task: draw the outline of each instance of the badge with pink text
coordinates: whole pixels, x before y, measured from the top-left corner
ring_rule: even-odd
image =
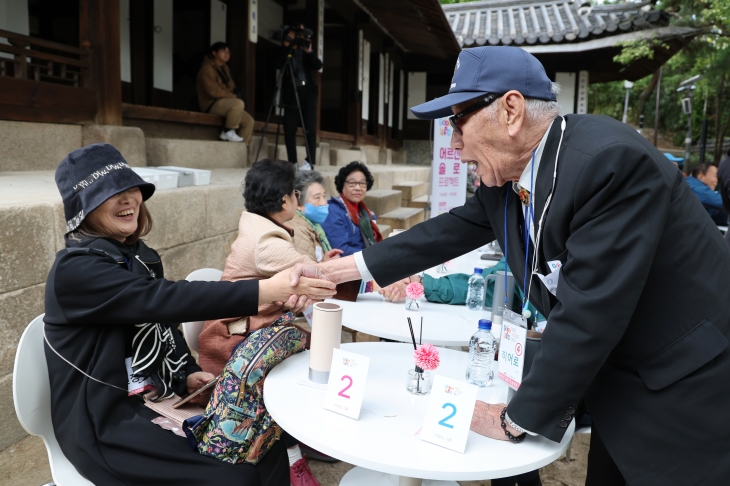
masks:
[[[524,355],[526,340],[526,329],[516,324],[505,321],[503,323],[499,348],[499,378],[501,379],[513,389],[516,390],[520,387],[524,365]]]
[[[334,349],[328,384],[325,394],[324,408],[351,418],[358,419],[364,395],[370,358],[365,356],[339,349]]]

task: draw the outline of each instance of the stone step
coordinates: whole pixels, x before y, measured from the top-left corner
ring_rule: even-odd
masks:
[[[408,207],[417,208],[426,208],[429,202],[429,196],[427,195],[423,195],[409,201],[408,203]]]
[[[392,231],[392,227],[390,225],[384,224],[379,224],[377,225],[380,231],[383,238],[385,238],[389,237]]]
[[[339,167],[348,165],[351,161],[365,162],[368,160],[363,150],[359,149],[330,149],[330,165],[339,166]]]
[[[377,219],[378,223],[386,224],[396,229],[400,229],[407,230],[419,223],[424,221],[424,210],[420,208],[414,208],[402,207],[379,216]]]
[[[419,181],[407,181],[393,185],[393,189],[402,191],[403,202],[407,205],[410,201],[419,197],[427,194],[428,190],[428,183]]]
[[[247,167],[248,153],[246,142],[208,141],[176,139],[146,138],[147,166],[159,166],[170,165],[202,169],[220,169],[243,168]]]
[[[364,201],[368,208],[377,215],[384,214],[401,207],[402,194],[401,191],[385,189],[375,189],[367,192]]]
[[[55,170],[67,154],[85,145],[103,142],[110,143],[118,148],[129,164],[133,166],[146,166],[144,134],[141,129],[134,127],[124,127],[92,125],[88,126],[77,125],[22,122],[0,120],[0,172],[21,171]]]

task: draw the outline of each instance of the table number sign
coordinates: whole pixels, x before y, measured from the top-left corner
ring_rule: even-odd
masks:
[[[436,374],[426,411],[424,422],[420,435],[421,439],[464,454],[478,392],[478,387],[467,383],[442,376]]]
[[[358,419],[363,399],[368,371],[370,358],[369,357],[334,348],[328,384],[325,394],[324,408],[351,418]]]
[[[517,390],[521,384],[524,365],[524,360],[526,337],[527,330],[519,325],[504,320],[502,326],[500,343],[499,348],[499,378],[501,379],[513,389]]]

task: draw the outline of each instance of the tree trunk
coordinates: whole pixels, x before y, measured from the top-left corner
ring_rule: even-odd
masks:
[[[653,74],[650,83],[647,87],[645,91],[640,95],[638,102],[638,108],[636,112],[636,116],[635,123],[639,125],[639,118],[642,114],[644,105],[649,96],[651,95],[655,88],[658,82],[659,78],[659,72],[657,69]]]

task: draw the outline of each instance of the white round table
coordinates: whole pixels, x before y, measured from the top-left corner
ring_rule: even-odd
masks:
[[[556,444],[542,437],[528,437],[520,444],[490,439],[470,431],[464,455],[421,440],[419,434],[429,396],[416,396],[406,392],[406,372],[413,366],[412,345],[396,343],[350,343],[340,346],[344,350],[371,357],[364,399],[359,419],[354,420],[323,408],[325,389],[308,381],[307,375],[309,359],[309,351],[288,358],[272,370],[265,381],[264,398],[267,409],[276,422],[295,438],[324,453],[357,466],[343,477],[340,486],[391,486],[401,484],[420,484],[410,478],[424,479],[425,486],[457,486],[456,480],[479,480],[511,476],[535,470],[556,460],[568,449],[574,430],[574,423],[570,424],[561,442]],[[441,348],[441,366],[433,373],[463,380],[467,362],[467,353]],[[480,389],[478,399],[491,403],[507,403],[510,393],[506,385],[496,377],[493,386]]]
[[[358,295],[356,302],[331,299],[325,300],[342,306],[343,310],[342,324],[352,329],[375,336],[396,341],[410,343],[412,340],[408,324],[407,317],[411,318],[416,339],[419,340],[421,317],[423,317],[423,343],[429,343],[440,346],[468,346],[470,338],[478,329],[478,319],[491,319],[491,310],[471,311],[464,305],[452,305],[432,303],[421,299],[419,312],[406,311],[404,301],[390,302],[376,293]],[[493,328],[492,332],[497,336],[500,329]]]
[[[491,309],[484,309],[480,311],[471,311],[464,305],[452,305],[427,302],[423,297],[420,302],[420,311],[406,311],[404,301],[390,302],[376,293],[358,295],[356,303],[333,299],[325,300],[343,306],[343,325],[351,329],[382,338],[408,343],[412,342],[407,320],[409,316],[413,324],[416,339],[419,339],[421,317],[423,317],[423,343],[429,343],[434,345],[455,347],[468,346],[470,338],[477,331],[478,319],[491,319]],[[425,272],[436,278],[455,273],[465,273],[472,274],[475,267],[488,268],[493,266],[498,262],[481,260],[476,250],[447,263],[447,273],[439,274],[435,267]],[[498,337],[502,326],[496,325],[491,332]]]

